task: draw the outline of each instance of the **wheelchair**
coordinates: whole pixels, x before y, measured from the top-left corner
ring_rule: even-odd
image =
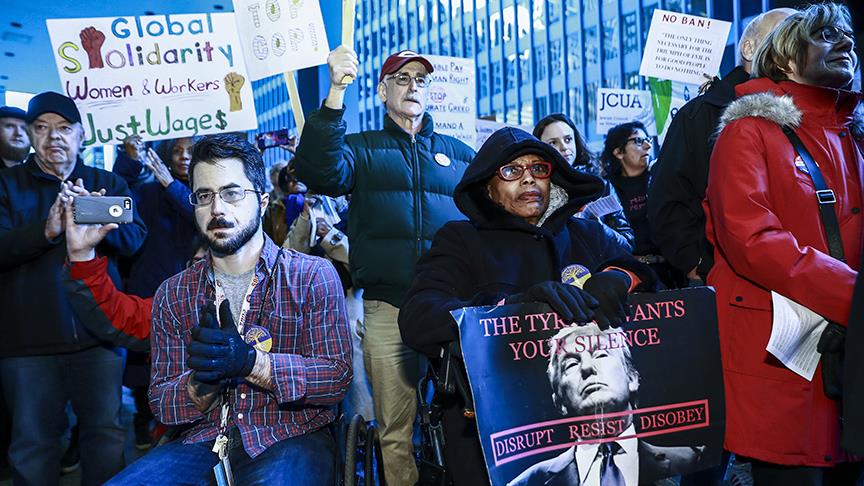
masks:
[[[458,342],[452,342],[443,349],[441,358],[437,365],[430,362],[426,375],[420,381],[417,388],[418,408],[421,436],[421,447],[419,456],[419,486],[449,486],[450,482],[448,475],[444,451],[446,444],[442,420],[445,407],[454,399],[459,400],[463,416],[468,419],[475,419],[474,405]]]
[[[371,422],[367,422],[362,415],[354,415],[346,425],[346,417],[341,411],[341,403],[337,411],[339,419],[328,427],[337,444],[337,451],[334,466],[336,480],[334,486],[385,486],[384,469],[377,426]],[[166,431],[152,447],[157,447],[182,438],[183,433],[191,429],[193,424],[168,427]]]
[[[342,480],[342,486],[382,486],[386,485],[384,474],[383,459],[381,453],[380,443],[377,426],[371,422],[367,422],[361,415],[354,415],[345,429],[345,418],[343,414],[340,419],[340,427],[346,430],[340,435],[341,439],[339,457],[342,458],[342,463],[336,471],[345,471]],[[340,452],[344,450],[344,457]]]

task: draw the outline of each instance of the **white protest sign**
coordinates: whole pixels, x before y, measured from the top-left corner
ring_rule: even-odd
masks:
[[[599,88],[597,95],[597,135],[604,135],[612,128],[623,123],[638,121],[644,124],[649,136],[656,136],[656,127],[650,90],[617,89],[613,88]]]
[[[702,84],[707,80],[703,75],[715,76],[719,69],[731,25],[729,22],[656,9],[653,14],[639,72],[642,76],[673,80],[693,84]]]
[[[442,56],[424,56],[434,66],[434,71],[431,75],[432,82],[428,90],[428,99],[426,109],[433,118],[436,132],[452,136],[473,147],[476,137],[476,131],[475,127],[476,117],[475,65],[472,59]]]
[[[325,63],[330,50],[320,7],[318,0],[233,0],[235,17],[249,73],[252,80],[256,80]]]
[[[475,123],[476,125],[476,136],[474,144],[475,150],[479,150],[485,141],[496,131],[505,127],[510,127],[519,129],[527,132],[528,133],[532,133],[532,128],[513,124],[508,124],[491,120],[477,119]]]
[[[61,92],[74,100],[82,114],[86,145],[120,144],[127,136],[136,134],[147,140],[167,139],[227,131],[240,131],[257,128],[251,83],[248,78],[233,16],[229,13],[66,19],[48,19],[47,25],[61,82]]]

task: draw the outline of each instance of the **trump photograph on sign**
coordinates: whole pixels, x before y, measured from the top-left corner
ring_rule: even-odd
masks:
[[[553,402],[563,416],[596,416],[598,422],[584,423],[575,429],[577,435],[581,429],[599,439],[579,440],[558,456],[532,465],[507,485],[515,486],[559,484],[574,485],[633,486],[699,468],[705,446],[657,447],[637,438],[633,416],[619,413],[637,409],[640,375],[634,364],[630,349],[625,340],[591,339],[591,337],[607,335],[593,323],[585,326],[575,326],[562,329],[550,341],[551,348],[547,371]]]

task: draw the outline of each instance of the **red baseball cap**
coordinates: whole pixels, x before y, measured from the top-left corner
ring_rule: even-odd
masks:
[[[379,81],[383,81],[384,77],[397,71],[406,64],[415,61],[420,62],[427,69],[428,73],[434,72],[434,67],[428,60],[412,50],[404,50],[393,54],[388,57],[382,66],[380,74]]]

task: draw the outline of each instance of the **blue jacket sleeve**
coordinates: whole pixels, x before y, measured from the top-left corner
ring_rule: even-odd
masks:
[[[194,208],[189,201],[189,195],[192,193],[188,186],[175,179],[165,190],[165,195],[171,207],[177,211],[183,219],[191,224],[195,224],[194,212]]]
[[[155,180],[153,174],[139,161],[131,158],[124,151],[118,151],[112,171],[115,174],[121,177],[134,192],[145,183]]]
[[[340,110],[334,110],[322,105],[321,109],[311,112],[306,121],[298,146],[294,163],[297,178],[309,186],[313,192],[335,197],[352,192],[354,184],[354,165],[356,158],[355,153],[345,139],[347,125],[343,119],[344,107]]]

